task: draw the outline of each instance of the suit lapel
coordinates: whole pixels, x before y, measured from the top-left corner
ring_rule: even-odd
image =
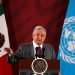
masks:
[[[34,59],[35,58],[34,51],[33,43],[31,43],[30,47],[31,55]]]

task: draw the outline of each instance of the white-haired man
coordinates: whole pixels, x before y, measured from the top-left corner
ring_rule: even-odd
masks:
[[[33,41],[31,43],[27,43],[20,46],[18,50],[14,53],[12,52],[14,51],[10,51],[10,53],[6,48],[6,51],[8,51],[10,55],[8,59],[10,63],[18,62],[20,58],[34,58],[34,59],[38,58],[51,59],[55,59],[56,57],[53,47],[49,44],[44,43],[44,42],[46,38],[46,33],[47,33],[45,28],[41,26],[36,26],[33,31],[32,35]],[[40,46],[41,50],[40,52],[36,52],[36,48],[37,50]],[[25,75],[32,75],[28,73],[29,74],[26,73]],[[51,75],[49,74],[47,74],[47,75]],[[39,50],[38,49],[38,51],[39,51]],[[46,74],[45,74],[45,75],[46,75]]]

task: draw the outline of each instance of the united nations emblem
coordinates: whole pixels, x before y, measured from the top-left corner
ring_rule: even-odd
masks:
[[[45,73],[48,67],[48,65],[45,59],[41,58],[36,58],[38,59],[34,59],[32,62],[31,67],[34,73],[37,74],[41,74]]]
[[[60,52],[61,54],[62,59],[66,62],[75,64],[75,17],[73,15],[72,17],[66,18],[64,24],[62,33],[61,38],[60,47],[58,48],[62,51]]]

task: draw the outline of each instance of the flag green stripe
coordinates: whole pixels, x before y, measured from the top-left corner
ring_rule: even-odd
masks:
[[[1,3],[0,6],[0,16],[4,13],[3,10]]]

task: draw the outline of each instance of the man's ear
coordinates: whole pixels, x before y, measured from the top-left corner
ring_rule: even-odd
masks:
[[[2,47],[5,41],[5,39],[4,35],[0,33],[0,49]]]
[[[32,39],[34,35],[32,33]]]

